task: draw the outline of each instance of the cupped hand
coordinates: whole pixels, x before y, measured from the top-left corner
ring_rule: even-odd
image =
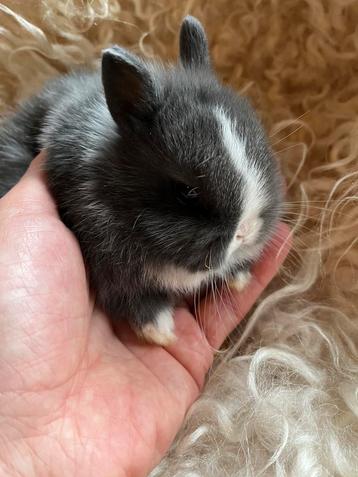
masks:
[[[274,276],[288,252],[288,229],[281,223],[275,238],[266,250],[263,259],[255,268],[252,281],[244,292],[240,293],[232,289],[221,292],[220,300],[214,301],[211,296],[199,307],[201,327],[186,307],[177,309],[175,319],[178,339],[175,344],[165,348],[140,343],[124,322],[115,336],[106,316],[94,306],[88,289],[84,264],[77,241],[60,220],[41,171],[41,155],[34,161],[20,182],[0,200],[0,475],[35,477],[61,476],[99,477],[145,477],[164,455],[180,426],[189,407],[198,396],[203,385],[206,373],[212,362],[214,352],[250,308],[264,288]]]

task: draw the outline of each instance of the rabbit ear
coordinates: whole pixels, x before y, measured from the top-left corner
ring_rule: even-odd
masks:
[[[133,118],[143,120],[150,117],[154,110],[155,100],[155,87],[150,73],[144,62],[137,56],[118,46],[114,46],[105,50],[102,55],[102,81],[106,99],[109,110],[114,120],[118,123],[126,122],[128,119]]]
[[[195,17],[188,15],[183,20],[180,31],[180,60],[184,67],[197,68],[206,68],[210,66],[210,58],[207,38],[203,26]]]

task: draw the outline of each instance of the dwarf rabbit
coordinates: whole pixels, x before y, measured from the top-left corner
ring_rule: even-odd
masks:
[[[18,112],[4,121],[0,134],[0,197],[18,180],[32,159],[42,148],[46,150],[46,170],[49,188],[56,201],[61,218],[78,239],[88,271],[89,281],[99,306],[113,319],[125,317],[135,331],[146,340],[165,346],[175,339],[173,307],[177,298],[193,292],[211,281],[237,278],[243,286],[249,278],[249,270],[274,230],[280,215],[282,190],[280,174],[262,126],[248,101],[218,81],[211,65],[206,35],[200,21],[188,15],[183,21],[180,32],[180,59],[177,65],[165,66],[161,63],[145,61],[129,51],[117,46],[106,49],[102,55],[101,71],[77,71],[50,81],[39,94],[20,106]]]

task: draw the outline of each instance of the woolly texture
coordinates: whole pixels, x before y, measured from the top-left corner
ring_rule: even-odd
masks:
[[[167,456],[153,473],[152,477],[286,476],[301,477],[358,476],[358,139],[358,43],[357,38],[358,5],[355,0],[158,0],[93,0],[89,2],[69,0],[44,0],[0,3],[0,108],[3,113],[40,87],[45,79],[79,64],[95,62],[104,46],[116,42],[149,56],[155,55],[172,60],[176,58],[178,28],[183,15],[189,12],[199,17],[207,28],[214,63],[222,79],[251,98],[263,118],[287,181],[286,219],[294,229],[294,249],[281,272],[251,316],[218,355],[203,395],[192,408],[184,426]]]

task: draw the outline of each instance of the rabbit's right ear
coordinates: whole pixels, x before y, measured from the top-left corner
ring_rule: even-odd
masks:
[[[106,101],[110,112],[113,118],[117,123],[126,124],[128,119],[144,120],[150,118],[155,109],[156,98],[154,82],[148,69],[144,62],[137,56],[118,46],[114,46],[105,50],[102,55],[102,81],[104,89]]]
[[[203,26],[195,17],[188,15],[183,20],[180,31],[180,60],[184,67],[197,68],[210,68],[210,60],[209,49],[206,35]]]

